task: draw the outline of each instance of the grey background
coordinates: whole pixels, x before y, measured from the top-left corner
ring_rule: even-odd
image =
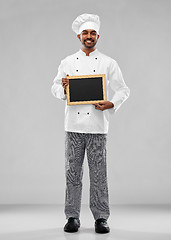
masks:
[[[131,91],[130,97],[121,107],[111,120],[108,138],[108,176],[110,199],[110,203],[125,204],[166,204],[171,203],[171,168],[170,159],[171,151],[170,143],[171,138],[170,125],[171,119],[170,102],[171,98],[170,94],[171,84],[170,78],[171,48],[171,29],[170,25],[171,19],[171,1],[161,0],[129,0],[83,1],[77,0],[73,1],[59,0],[0,0],[0,28],[1,32],[0,43],[0,95],[1,109],[0,126],[1,130],[0,153],[0,203],[63,203],[65,192],[64,161],[64,102],[58,100],[53,97],[50,90],[51,86],[61,60],[67,56],[79,50],[80,43],[71,29],[72,21],[79,15],[83,13],[91,13],[98,14],[101,19],[100,37],[97,47],[100,51],[118,61],[126,83]],[[85,158],[84,168],[83,203],[89,203],[89,183],[87,162]]]

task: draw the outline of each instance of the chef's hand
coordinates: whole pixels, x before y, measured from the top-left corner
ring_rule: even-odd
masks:
[[[64,93],[66,94],[66,88],[69,83],[69,79],[65,78],[62,78],[62,85],[64,89]],[[69,76],[68,73],[67,76]]]
[[[95,107],[95,109],[101,110],[101,111],[115,107],[114,106],[114,104],[112,102],[108,101],[105,101],[101,102],[93,104]]]

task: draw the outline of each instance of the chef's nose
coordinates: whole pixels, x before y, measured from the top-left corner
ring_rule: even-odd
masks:
[[[88,34],[87,38],[91,38],[91,33],[89,31]]]

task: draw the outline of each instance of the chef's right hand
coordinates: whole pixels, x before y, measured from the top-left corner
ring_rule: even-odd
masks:
[[[69,83],[69,79],[65,78],[62,78],[62,85],[65,91],[66,94],[66,88]],[[69,76],[68,74],[67,76]]]

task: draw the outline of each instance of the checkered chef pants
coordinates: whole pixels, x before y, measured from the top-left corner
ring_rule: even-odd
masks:
[[[107,134],[95,134],[83,133],[69,132],[65,132],[65,156],[66,160],[65,165],[66,183],[65,208],[65,212],[66,218],[72,217],[79,218],[80,216],[81,199],[82,193],[82,187],[83,165],[85,149],[87,153],[88,164],[89,168],[90,184],[90,208],[95,220],[99,218],[103,218],[108,219],[110,213],[109,209],[108,190],[107,178],[106,157],[106,142]]]

